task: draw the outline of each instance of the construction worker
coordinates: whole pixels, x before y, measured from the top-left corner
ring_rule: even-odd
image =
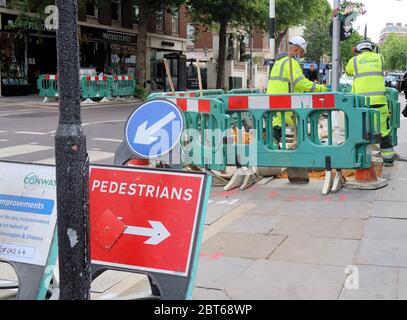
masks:
[[[389,167],[393,166],[396,155],[392,144],[390,122],[390,114],[385,94],[384,65],[384,59],[382,55],[374,52],[374,44],[368,40],[364,40],[356,45],[356,56],[350,59],[346,67],[346,74],[354,77],[352,89],[353,93],[362,95],[370,99],[370,107],[380,111],[380,117],[381,141],[380,146],[385,166]]]
[[[304,57],[307,49],[307,43],[304,38],[300,36],[295,36],[289,42],[289,52],[282,53],[278,56],[270,74],[267,90],[267,94],[285,94],[292,93],[315,92],[325,92],[329,90],[326,86],[317,84],[309,80],[304,76],[303,71],[298,60]],[[273,134],[274,138],[278,143],[281,139],[282,133],[281,125],[282,127],[281,113],[277,113],[273,120]],[[285,114],[286,125],[294,126],[293,113],[287,111]],[[290,173],[289,176],[289,181],[296,183],[306,183],[310,181],[307,178],[301,179],[290,179]],[[292,64],[292,68],[290,68],[290,64],[289,57],[291,57]],[[304,176],[308,176],[308,170],[302,175]],[[292,88],[289,86],[292,80]]]

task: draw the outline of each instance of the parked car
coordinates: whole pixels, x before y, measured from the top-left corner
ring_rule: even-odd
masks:
[[[389,87],[394,88],[400,91],[401,91],[401,84],[403,80],[403,74],[401,73],[388,73],[385,77],[385,83],[386,87]]]

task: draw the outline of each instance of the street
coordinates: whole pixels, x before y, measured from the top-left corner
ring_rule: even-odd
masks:
[[[389,180],[389,187],[376,191],[341,190],[338,194],[321,195],[322,180],[313,180],[306,186],[291,185],[285,180],[275,180],[267,183],[261,182],[245,191],[234,190],[226,193],[219,187],[212,187],[202,242],[197,278],[193,298],[210,300],[261,299],[407,299],[407,251],[406,176],[407,163],[396,162],[394,168],[384,168],[383,176]],[[38,102],[19,99],[2,99],[0,103],[0,154],[3,160],[10,160],[53,164],[54,151],[53,140],[58,118],[58,109],[54,106],[45,106]],[[112,164],[115,150],[121,140],[126,119],[137,102],[121,104],[88,106],[82,108],[82,119],[87,137],[89,155],[93,163]],[[92,299],[123,299],[143,296],[150,293],[148,282],[145,276],[121,272],[108,271],[92,283]],[[407,119],[402,117],[397,152],[405,156],[407,152]],[[1,278],[5,280],[16,279],[9,267],[2,264]],[[12,293],[5,291],[3,297],[12,298]],[[400,96],[400,100],[404,108],[404,97]],[[349,275],[356,277],[349,282]]]
[[[54,164],[54,137],[58,124],[59,109],[56,105],[42,105],[38,96],[31,99],[8,98],[0,100],[0,153],[3,160],[30,162],[35,163]],[[115,150],[123,138],[124,124],[137,103],[136,99],[135,101],[123,104],[82,106],[82,122],[87,138],[87,147],[91,162],[101,164],[113,164]]]

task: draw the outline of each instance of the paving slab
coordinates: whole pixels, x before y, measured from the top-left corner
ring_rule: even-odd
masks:
[[[279,206],[276,210],[277,216],[295,217],[331,218],[347,218],[364,219],[369,217],[371,213],[371,202],[347,202],[345,198],[344,199],[339,206],[337,201],[323,201],[309,199],[308,201],[285,201],[283,205]]]
[[[199,262],[197,274],[196,285],[198,287],[210,288],[215,289],[224,289],[226,285],[237,281],[240,282],[240,278],[242,273],[246,269],[252,264],[254,260],[250,259],[230,257],[222,257],[222,258],[214,260],[206,258],[201,258]]]
[[[407,244],[405,239],[392,240],[380,239],[372,239],[366,238],[361,241],[359,247],[355,260],[355,264],[361,264],[381,266],[398,267],[407,267]]]
[[[407,220],[400,219],[380,218],[371,218],[367,223],[364,230],[364,239],[381,239],[398,241],[403,242],[407,245]]]
[[[265,259],[284,241],[285,237],[283,236],[278,236],[255,234],[234,233],[222,232],[211,238],[203,244],[201,252],[210,254],[217,253],[229,257],[239,257],[253,259]]]
[[[193,291],[193,300],[230,300],[230,299],[223,290],[214,289],[210,289],[198,287],[195,287]]]
[[[393,268],[373,266],[364,266],[358,265],[356,266],[359,275],[352,274],[358,279],[358,289],[347,288],[346,283],[340,296],[340,300],[392,300],[397,299],[398,292],[398,275],[399,273],[397,268]]]
[[[406,204],[405,202],[387,201],[376,201],[372,203],[372,217],[383,218],[403,219],[407,219],[407,211]]]
[[[276,218],[272,216],[264,215],[257,215],[251,214],[242,217],[230,225],[226,229],[225,227],[225,232],[241,233],[258,234],[266,234],[270,232],[281,219]]]
[[[407,300],[407,268],[400,268],[399,271],[398,283],[398,287],[397,298],[400,300]]]
[[[301,237],[288,237],[274,253],[270,256],[269,260],[274,261],[280,261],[304,263],[345,267],[352,264],[354,256],[357,250],[359,241],[352,240],[321,238]]]
[[[392,201],[403,202],[407,202],[406,189],[406,184],[404,183],[392,183],[394,182],[390,183],[388,187],[375,191],[375,195],[374,200],[377,201]]]
[[[320,218],[297,217],[285,217],[272,230],[271,234],[294,236],[324,237],[329,238],[354,239],[361,239],[362,237],[365,220],[359,219]]]
[[[226,286],[225,290],[232,299],[245,300],[269,300],[286,299],[290,300],[303,299],[313,299],[322,300],[337,299],[341,291],[345,278],[344,269],[339,267],[294,263],[260,260],[256,260],[253,264],[242,273],[237,281],[231,282]]]

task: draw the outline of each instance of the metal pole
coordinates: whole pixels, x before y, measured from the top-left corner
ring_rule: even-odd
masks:
[[[333,37],[332,60],[332,91],[338,91],[339,87],[340,69],[340,24],[339,15],[335,15],[337,16],[333,18]],[[340,7],[340,0],[334,0],[334,10]]]
[[[88,187],[89,165],[86,147],[86,138],[82,130],[81,123],[79,74],[78,14],[78,0],[55,0],[59,11],[59,27],[57,31],[57,47],[60,101],[59,106],[60,114],[59,123],[55,138],[56,171],[57,183],[58,235],[60,279],[60,300],[89,300],[91,279],[89,241],[90,236],[89,223],[89,202]]]
[[[276,56],[276,44],[275,40],[276,26],[276,15],[275,11],[276,7],[276,1],[274,0],[269,0],[269,40],[271,65],[269,67],[269,74],[271,74],[272,67],[274,64]]]
[[[254,88],[253,81],[253,67],[254,69],[253,63],[254,65],[253,56],[254,47],[253,43],[254,41],[253,32],[253,28],[250,33],[250,69],[249,82],[250,88]]]
[[[367,40],[367,24],[365,24],[364,36],[364,40]]]

